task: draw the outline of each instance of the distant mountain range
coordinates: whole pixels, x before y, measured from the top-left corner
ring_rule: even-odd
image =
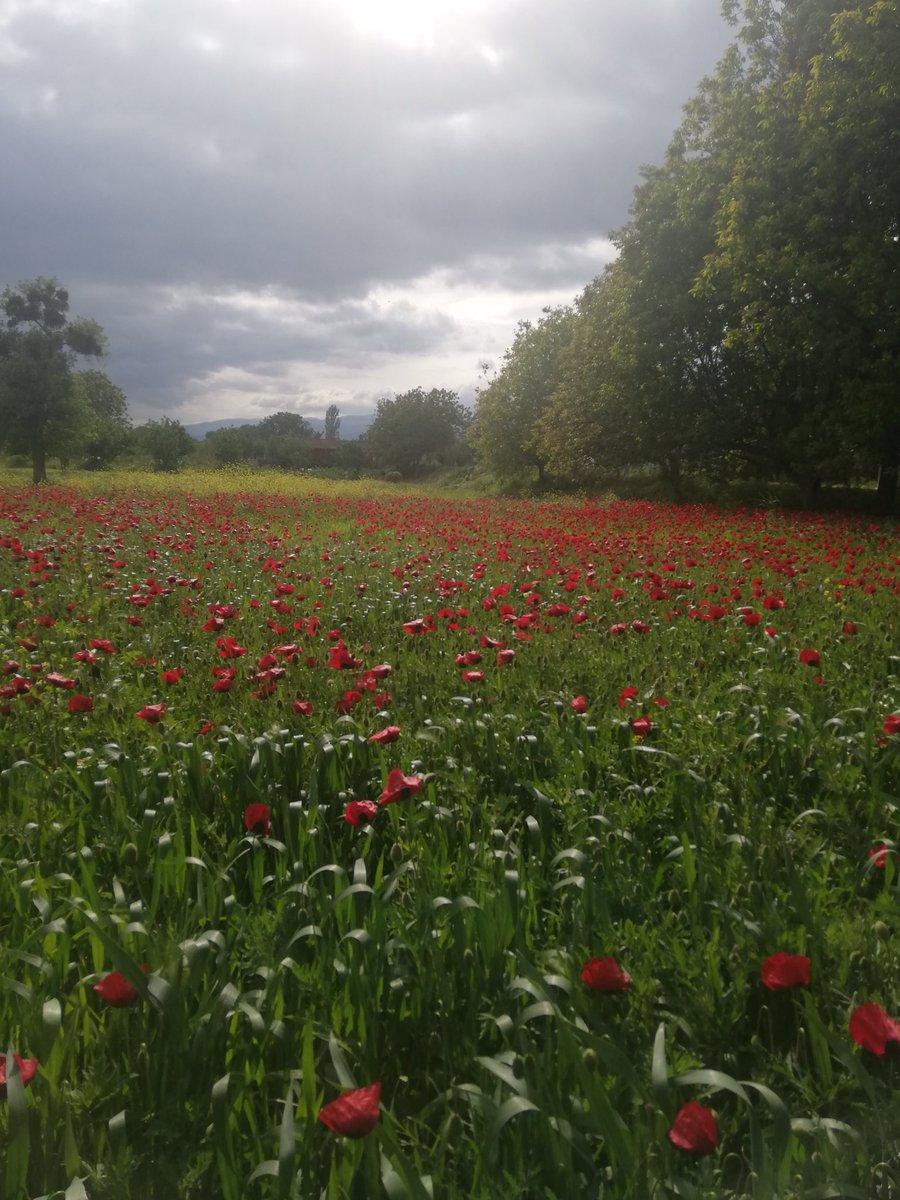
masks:
[[[189,435],[198,441],[202,441],[208,433],[220,429],[259,423],[262,418],[256,419],[243,418],[245,419],[228,419],[188,424],[184,426]],[[341,415],[339,433],[341,440],[355,440],[368,429],[374,418],[374,413]],[[306,417],[304,418],[315,431],[320,433],[324,431],[324,418]]]

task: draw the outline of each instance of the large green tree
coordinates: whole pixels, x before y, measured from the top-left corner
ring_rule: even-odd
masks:
[[[55,278],[39,277],[5,289],[0,298],[0,437],[9,450],[30,455],[34,483],[45,482],[47,455],[68,452],[90,432],[90,410],[73,385],[73,368],[79,356],[103,356],[106,346],[102,327],[93,319],[68,317],[69,294]]]
[[[749,115],[730,149],[731,168],[715,213],[716,243],[699,276],[694,292],[709,302],[724,301],[722,343],[739,364],[738,387],[729,391],[729,410],[743,421],[756,473],[797,479],[811,497],[821,479],[845,479],[856,470],[858,446],[847,425],[847,383],[857,372],[863,345],[852,281],[844,270],[837,270],[831,248],[847,197],[827,196],[821,186],[820,173],[825,164],[803,113],[817,55],[831,45],[833,5],[829,0],[800,0],[785,6],[754,0],[743,5],[744,74],[751,87],[743,105]]]
[[[102,372],[94,369],[75,372],[72,380],[75,397],[86,411],[85,438],[83,449],[85,465],[91,470],[109,465],[129,444],[131,430],[125,393]]]
[[[537,324],[524,320],[519,323],[512,346],[505,353],[500,370],[478,397],[475,417],[468,436],[478,458],[500,477],[511,477],[531,467],[537,468],[539,480],[543,480],[549,454],[538,433],[538,422],[546,410],[559,377],[561,356],[571,338],[574,314],[569,307],[548,308]]]
[[[730,159],[745,88],[741,56],[735,51],[725,57],[714,77],[705,80],[671,141],[663,165],[645,168],[643,182],[636,188],[630,221],[612,234],[619,256],[578,298],[570,341],[559,361],[559,376],[537,438],[554,471],[574,478],[623,466],[655,464],[677,491],[684,470],[724,462],[744,436],[726,400],[734,382],[733,366],[722,343],[724,301],[696,294],[694,284],[716,242],[715,218],[722,188],[730,173]]]
[[[471,419],[471,411],[460,402],[457,393],[444,389],[432,389],[427,393],[420,387],[378,402],[375,417],[366,434],[366,444],[380,466],[398,470],[404,475],[415,475],[434,466],[452,463],[465,451],[464,436]]]
[[[831,280],[841,280],[843,330],[853,325],[852,354],[845,355],[847,370],[841,381],[842,434],[857,447],[866,473],[878,472],[878,507],[888,512],[896,503],[900,439],[900,5],[894,0],[880,0],[835,14],[830,43],[814,59],[800,114],[810,178],[809,215],[817,245],[817,258]]]
[[[796,480],[811,498],[821,480],[842,481],[880,468],[879,498],[886,507],[894,493],[900,449],[900,108],[900,19],[896,0],[879,0],[844,10],[831,0],[728,0],[724,8],[739,26],[737,40],[689,105],[661,166],[650,168],[636,191],[631,220],[613,236],[620,253],[615,267],[584,293],[549,410],[539,425],[539,448],[550,450],[552,467],[654,462],[675,481],[685,467]]]
[[[174,472],[178,470],[183,460],[193,452],[197,444],[179,421],[165,416],[157,420],[150,420],[135,431],[138,443],[150,457],[154,470],[162,472]]]

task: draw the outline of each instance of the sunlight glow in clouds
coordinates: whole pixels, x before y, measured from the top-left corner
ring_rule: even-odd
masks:
[[[434,44],[442,30],[451,25],[458,28],[466,19],[479,12],[484,13],[485,4],[476,0],[330,0],[329,7],[347,16],[354,29],[363,36],[390,41],[408,47]]]

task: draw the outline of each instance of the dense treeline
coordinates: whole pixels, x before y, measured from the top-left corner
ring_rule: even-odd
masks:
[[[628,223],[612,235],[619,256],[568,309],[548,309],[537,324],[522,323],[498,373],[480,396],[471,438],[482,462],[507,476],[530,464],[564,479],[586,480],[623,465],[654,464],[676,488],[684,473],[794,480],[812,497],[821,483],[879,477],[879,501],[887,509],[894,501],[900,452],[900,407],[897,403],[900,327],[900,17],[897,0],[883,0],[839,10],[832,0],[725,0],[725,13],[740,29],[713,76],[702,82],[660,165],[644,170]]]

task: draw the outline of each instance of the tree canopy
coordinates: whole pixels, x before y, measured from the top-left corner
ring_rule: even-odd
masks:
[[[75,372],[72,378],[72,384],[75,397],[86,413],[83,453],[85,466],[91,469],[101,468],[111,463],[128,446],[131,429],[125,393],[101,371],[93,369]]]
[[[559,376],[561,355],[571,337],[573,312],[570,308],[547,308],[539,322],[520,321],[513,344],[506,352],[501,369],[479,396],[476,418],[469,431],[469,440],[482,460],[499,476],[513,475],[524,467],[535,466],[541,479],[549,456],[548,447],[538,434],[537,423],[545,411]]]
[[[405,476],[413,476],[431,467],[454,463],[465,450],[464,436],[471,419],[471,413],[454,392],[443,389],[431,389],[428,393],[419,387],[389,399],[384,398],[378,401],[375,417],[365,436],[368,447],[380,466],[398,471]]]
[[[612,235],[619,257],[578,299],[551,369],[541,380],[542,411],[534,424],[534,395],[510,383],[527,371],[531,346],[520,328],[499,377],[480,396],[473,440],[480,457],[492,465],[526,455],[563,476],[580,477],[612,465],[654,464],[677,483],[684,470],[795,480],[811,497],[819,484],[879,475],[882,506],[893,503],[900,455],[900,410],[896,396],[900,346],[900,14],[897,0],[876,0],[846,8],[828,0],[725,0],[725,13],[738,26],[736,40],[687,106],[661,165],[645,169],[627,224]],[[501,448],[486,433],[492,428],[503,436]]]
[[[0,439],[9,450],[30,455],[34,483],[46,480],[46,461],[49,454],[71,455],[73,447],[83,445],[96,427],[95,414],[83,388],[73,385],[73,368],[79,356],[100,357],[106,352],[105,336],[98,322],[87,318],[68,318],[69,294],[56,278],[39,277],[5,289],[0,298]]]
[[[150,457],[155,471],[176,472],[182,462],[193,450],[196,444],[180,422],[167,416],[155,420],[150,420],[136,430],[138,442]]]
[[[257,423],[224,428],[208,433],[205,440],[217,462],[223,464],[244,463],[290,470],[309,466],[312,459],[311,445],[316,436],[312,427],[300,414],[280,410]]]

